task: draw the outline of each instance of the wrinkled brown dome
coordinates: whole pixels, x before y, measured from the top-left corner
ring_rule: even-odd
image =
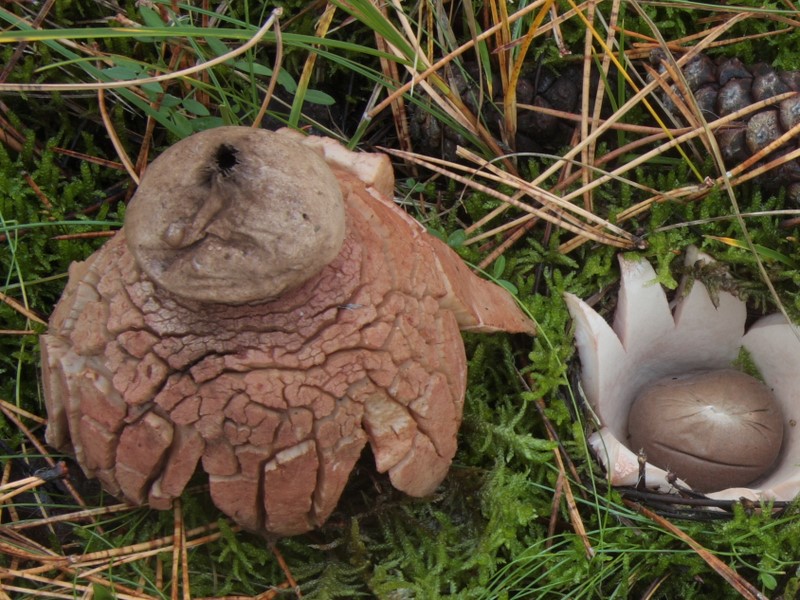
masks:
[[[42,341],[45,394],[49,417],[47,441],[60,449],[72,449],[87,474],[98,478],[109,491],[132,502],[165,509],[180,494],[199,463],[208,475],[213,501],[246,529],[283,535],[302,533],[323,523],[334,509],[364,445],[370,442],[379,472],[388,472],[394,486],[416,497],[431,493],[445,476],[455,452],[465,390],[466,360],[459,330],[533,332],[533,326],[505,290],[473,275],[453,252],[392,203],[393,178],[387,157],[349,152],[332,140],[305,138],[288,131],[271,133],[229,128],[215,131],[214,143],[192,141],[211,139],[213,131],[190,138],[147,171],[141,189],[149,189],[149,176],[175,172],[175,180],[189,182],[189,193],[173,184],[147,212],[143,201],[127,215],[139,226],[149,212],[157,225],[149,234],[140,229],[131,243],[130,220],[119,234],[85,262],[72,265],[69,282]],[[271,196],[252,180],[241,185],[257,198],[251,202],[237,190],[235,207],[224,202],[233,195],[219,195],[219,211],[208,217],[203,198],[193,196],[201,168],[184,166],[184,157],[195,152],[219,167],[219,147],[237,147],[236,163],[245,173],[263,157],[249,157],[245,148],[262,148],[261,135],[271,147],[291,147],[292,159],[279,170],[296,188],[306,184],[317,191],[321,181],[332,181],[343,199],[346,232],[339,251],[318,273],[271,301],[232,302],[226,291],[222,302],[191,298],[192,285],[172,292],[138,263],[129,247],[170,255],[163,234],[177,222],[190,237],[207,230],[216,245],[227,238],[213,227],[216,218],[235,233],[234,222],[247,230],[249,220],[264,221],[250,209],[268,210]],[[244,277],[233,269],[246,258],[241,253],[221,275],[248,285],[264,265],[246,266]],[[175,258],[176,280],[188,273],[181,257]],[[260,241],[251,256],[260,260],[269,255]],[[232,214],[239,206],[250,216],[245,221]]]
[[[237,304],[274,299],[317,273],[339,253],[345,232],[344,206],[336,179],[321,157],[308,151],[297,140],[273,132],[242,127],[224,127],[199,133],[172,146],[150,165],[128,209],[124,225],[129,247],[142,270],[158,285],[179,296],[201,301]]]

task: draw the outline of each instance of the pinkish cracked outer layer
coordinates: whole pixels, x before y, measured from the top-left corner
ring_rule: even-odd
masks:
[[[427,496],[443,480],[454,455],[465,390],[466,360],[459,330],[533,332],[533,326],[504,290],[473,275],[456,255],[390,201],[394,181],[387,157],[351,153],[329,139],[307,138],[301,142],[324,157],[336,176],[345,200],[347,231],[340,254],[314,278],[274,301],[244,305],[206,304],[179,298],[157,287],[138,267],[126,244],[124,229],[85,262],[72,264],[69,282],[42,341],[45,394],[49,416],[48,442],[59,449],[72,450],[88,475],[98,478],[112,494],[164,510],[181,493],[200,461],[209,478],[211,494],[218,507],[247,529],[283,535],[299,534],[321,525],[335,508],[352,469],[366,443],[370,442],[379,472],[388,472],[394,486],[413,496]]]

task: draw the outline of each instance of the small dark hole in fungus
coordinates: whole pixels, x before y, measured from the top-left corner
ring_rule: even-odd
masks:
[[[230,176],[238,162],[237,156],[238,151],[235,147],[228,144],[222,144],[217,148],[214,159],[216,167],[221,175],[225,177]]]

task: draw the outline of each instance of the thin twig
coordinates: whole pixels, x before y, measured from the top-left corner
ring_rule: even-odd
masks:
[[[503,23],[497,23],[474,38],[466,42],[420,73],[413,76],[411,80],[397,89],[367,114],[367,118],[372,119],[390,105],[396,98],[408,92],[416,85],[477,44],[491,37],[501,30],[504,25]],[[540,7],[545,0],[539,0],[510,15],[507,23],[512,23]]]
[[[751,584],[743,578],[732,568],[682,530],[675,526],[668,520],[651,511],[640,504],[623,498],[624,503],[629,507],[664,528],[684,542],[696,552],[708,565],[722,577],[740,594],[748,600],[770,600],[762,594]]]
[[[30,309],[26,307],[16,300],[0,291],[0,301],[2,301],[28,319],[46,326],[47,322]]]
[[[0,403],[0,410],[13,424],[16,428],[24,434],[50,466],[55,468],[56,462],[50,456],[47,450],[30,430],[12,411],[7,408],[4,404]],[[85,508],[86,503],[68,479],[64,479],[63,483],[77,503]]]
[[[229,52],[203,63],[177,71],[156,76],[120,81],[62,84],[0,84],[0,92],[44,92],[102,90],[126,88],[147,84],[164,82],[187,77],[199,73],[223,63],[243,54],[258,44],[261,40],[272,27],[275,20],[282,15],[283,9],[279,7],[274,9],[268,19],[246,43]],[[134,35],[143,35],[142,30],[133,30]]]
[[[269,105],[272,99],[282,65],[283,57],[283,48],[282,37],[279,19],[283,11],[281,11],[276,14],[274,10],[272,15],[275,15],[274,24],[275,46],[275,58],[273,66],[273,71],[267,86],[265,94],[258,112],[252,124],[253,129],[260,127]]]
[[[98,105],[103,123],[109,138],[128,175],[138,187],[140,180],[139,176],[118,135],[111,119],[108,113],[105,101],[105,93],[104,89],[97,89],[98,101]]]

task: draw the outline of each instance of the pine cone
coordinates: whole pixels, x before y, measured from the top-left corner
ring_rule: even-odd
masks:
[[[738,58],[723,58],[715,61],[705,55],[698,55],[683,68],[683,74],[705,117],[709,121],[734,113],[753,103],[790,91],[800,91],[800,71],[777,71],[763,62],[747,67]],[[731,169],[761,150],[800,122],[800,95],[755,113],[751,113],[715,132],[726,166]],[[571,65],[559,76],[545,69],[529,69],[519,80],[516,91],[518,103],[544,107],[567,112],[577,112],[580,103],[582,68],[578,65]],[[517,151],[540,152],[554,152],[570,143],[576,125],[536,111],[519,111],[515,142]],[[455,148],[463,139],[445,128],[421,126],[431,117],[423,110],[418,110],[412,120],[412,139],[416,150],[456,161]],[[795,159],[772,170],[762,183],[771,187],[788,186],[790,197],[800,198],[800,163]],[[502,98],[494,98],[492,102],[484,102],[478,113],[485,116],[489,126],[500,138]],[[667,95],[663,94],[663,105],[674,116],[680,115]],[[663,70],[663,54],[655,50],[650,61]],[[772,154],[769,158],[794,150],[796,143],[788,143]],[[595,74],[592,78],[590,94],[595,95],[599,77]],[[673,89],[680,98],[679,88],[673,85]],[[476,70],[467,65],[467,73]],[[615,73],[608,75],[613,82]]]
[[[791,91],[800,91],[800,71],[779,72],[763,62],[747,67],[738,58],[726,58],[715,61],[705,55],[699,55],[683,67],[683,74],[705,118],[711,120],[726,116],[743,109],[752,104]],[[729,168],[741,163],[767,146],[800,122],[800,95],[782,101],[776,105],[748,115],[717,132],[716,136],[726,164]],[[800,184],[800,165],[795,159],[772,171],[767,182],[772,186]],[[771,158],[794,149],[797,144],[791,143],[783,146]],[[663,56],[660,52],[654,52],[650,60],[661,66]],[[664,106],[674,115],[674,105],[664,93]],[[672,89],[677,95],[681,95],[677,86],[673,85]]]

